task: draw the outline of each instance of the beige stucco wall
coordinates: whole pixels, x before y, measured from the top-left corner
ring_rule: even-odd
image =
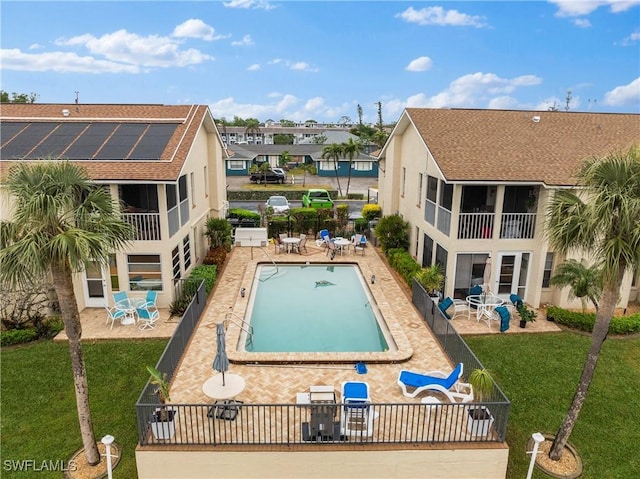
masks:
[[[409,232],[409,253],[421,264],[425,232],[449,253],[446,274],[447,281],[446,290],[450,295],[454,286],[457,255],[461,253],[474,253],[491,254],[494,267],[499,253],[531,253],[527,281],[527,288],[524,300],[535,308],[548,302],[563,307],[580,308],[580,300],[569,299],[569,288],[562,289],[541,287],[548,244],[544,236],[545,206],[555,191],[541,186],[539,191],[536,230],[536,237],[532,239],[477,239],[465,241],[457,239],[457,229],[463,186],[454,184],[450,234],[446,235],[424,220],[427,175],[442,179],[441,172],[415,128],[409,122],[404,130],[399,129],[391,138],[385,150],[384,171],[379,173],[379,203],[385,215],[399,213],[411,226]],[[619,307],[625,308],[630,298],[638,295],[637,288],[631,288],[631,274],[629,271],[622,285]],[[498,184],[495,199],[495,216],[500,218],[506,184]],[[554,259],[554,267],[564,260],[556,255]],[[422,173],[422,186],[418,184]],[[495,268],[491,277],[496,278]]]
[[[404,450],[386,450],[380,449],[366,450],[355,445],[351,451],[267,451],[219,452],[214,449],[183,451],[158,450],[154,451],[149,448],[137,448],[136,457],[139,479],[212,479],[223,478],[264,479],[325,479],[329,478],[374,479],[404,479],[428,477],[432,479],[505,479],[509,449],[505,443],[494,448],[486,449],[472,446],[457,448],[412,449],[410,445]]]

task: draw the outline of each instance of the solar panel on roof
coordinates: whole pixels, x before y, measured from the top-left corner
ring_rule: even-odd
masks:
[[[152,124],[141,139],[129,158],[133,160],[152,160],[160,158],[168,143],[177,128],[177,124]]]
[[[30,158],[57,158],[66,156],[63,153],[77,137],[88,125],[87,123],[62,123],[40,144],[30,153]]]
[[[2,144],[9,142],[17,133],[26,127],[29,123],[21,122],[0,122],[0,140]]]
[[[14,136],[12,140],[3,146],[0,151],[0,157],[7,160],[11,159],[30,158],[29,152],[58,125],[56,123],[31,123],[23,130]]]
[[[65,153],[64,157],[71,159],[92,159],[96,154],[105,141],[118,125],[118,123],[91,123],[89,126]]]
[[[148,124],[121,124],[119,127],[100,150],[96,156],[96,159],[105,160],[121,160],[127,157],[133,147],[139,139],[141,134],[147,129]]]

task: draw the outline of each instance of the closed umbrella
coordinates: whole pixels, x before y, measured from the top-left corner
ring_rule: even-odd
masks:
[[[217,334],[216,343],[217,349],[215,357],[213,363],[213,369],[221,373],[222,375],[222,385],[225,386],[225,378],[224,374],[229,368],[229,360],[226,353],[225,335],[224,324],[219,322],[217,325]]]
[[[483,293],[487,293],[490,292],[491,270],[492,268],[491,257],[489,256],[486,261],[484,270],[483,275]]]

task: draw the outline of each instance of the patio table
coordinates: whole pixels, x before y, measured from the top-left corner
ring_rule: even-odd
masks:
[[[495,307],[504,304],[504,300],[501,298],[492,294],[483,294],[479,295],[472,295],[465,297],[468,305],[468,319],[470,318],[472,307],[476,308],[476,321],[484,320],[490,329],[491,327],[491,320],[499,320],[499,318],[494,311]]]
[[[132,325],[136,323],[135,314],[137,309],[143,306],[147,302],[143,299],[135,298],[129,298],[121,300],[114,304],[116,309],[125,313],[121,320],[121,325]]]
[[[300,238],[294,237],[285,237],[287,238],[282,238],[282,242],[286,245],[287,253],[289,253],[293,250],[293,246],[300,243]]]
[[[351,240],[344,238],[335,238],[334,243],[339,250],[341,255],[343,254],[344,249],[348,249],[351,244]]]

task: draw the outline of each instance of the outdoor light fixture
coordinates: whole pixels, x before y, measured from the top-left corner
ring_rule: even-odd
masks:
[[[245,297],[246,290],[243,286],[243,289],[242,287],[240,291],[241,297],[245,298],[243,297]]]
[[[375,282],[375,275],[372,275],[371,278],[371,284],[374,284]]]

